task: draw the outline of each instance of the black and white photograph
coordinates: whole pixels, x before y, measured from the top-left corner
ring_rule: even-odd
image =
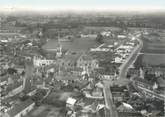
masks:
[[[0,0],[0,117],[165,117],[165,0]]]

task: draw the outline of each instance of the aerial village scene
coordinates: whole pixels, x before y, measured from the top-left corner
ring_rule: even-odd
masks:
[[[165,17],[161,13],[156,15],[150,14],[140,14],[97,12],[79,13],[75,12],[53,13],[47,13],[27,12],[26,14],[12,11],[6,13],[0,12],[0,99],[0,117],[164,117],[165,113]]]

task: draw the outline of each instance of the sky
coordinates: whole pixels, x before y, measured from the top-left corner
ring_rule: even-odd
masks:
[[[22,9],[22,8],[26,9],[45,10],[65,10],[69,9],[74,10],[101,10],[99,9],[106,10],[108,9],[113,10],[133,10],[135,9],[140,10],[144,10],[148,11],[158,9],[162,10],[161,9],[165,10],[165,0],[0,0],[0,8],[3,9],[8,9],[13,8]]]

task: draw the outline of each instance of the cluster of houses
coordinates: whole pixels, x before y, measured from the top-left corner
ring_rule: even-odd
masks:
[[[104,114],[105,103],[104,105],[103,89],[103,84],[100,82],[97,83],[96,84],[94,83],[90,83],[83,88],[82,90],[85,96],[86,97],[83,97],[79,99],[71,97],[69,97],[66,101],[66,107],[69,108],[67,112],[67,116],[72,117],[82,116],[86,116],[98,114],[98,115],[103,116],[101,113],[102,110]],[[74,109],[76,108],[78,107],[81,109],[79,110]]]
[[[93,69],[94,71],[94,69],[99,67],[99,64],[97,60],[92,58],[91,56],[85,53],[69,53],[71,54],[67,54],[63,56],[63,57],[56,60],[50,60],[34,57],[33,62],[34,66],[39,67],[52,65],[50,64],[57,64],[55,65],[59,66],[59,73],[61,69],[61,73],[63,68],[64,69],[68,72],[71,71],[73,72],[71,73],[81,72],[82,74],[83,70],[84,72],[89,74]],[[81,74],[79,73],[77,73],[79,74]]]
[[[38,67],[45,66],[53,64],[55,64],[55,60],[49,60],[45,58],[34,56],[33,59],[33,63],[34,67]]]
[[[115,49],[115,54],[116,56],[114,60],[114,63],[120,63],[120,64],[124,62],[125,60],[129,55],[132,51],[133,47],[134,49],[135,43],[130,41],[131,42],[127,42],[123,45],[120,45],[119,47]]]
[[[4,114],[3,113],[3,117],[21,117],[27,115],[27,113],[31,111],[33,109],[34,109],[35,104],[34,101],[33,101],[30,99],[23,101],[18,104],[15,105],[12,109],[8,111]]]

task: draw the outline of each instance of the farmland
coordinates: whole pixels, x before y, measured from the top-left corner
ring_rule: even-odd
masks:
[[[165,38],[163,35],[162,38],[159,34],[158,36],[156,35],[152,36],[150,35],[146,37],[144,37],[142,41],[143,41],[143,47],[141,51],[143,53],[154,53],[165,54]]]
[[[144,54],[140,54],[137,59],[135,63],[134,64],[136,68],[138,68],[144,66],[155,66],[153,67],[160,66],[165,67],[165,55],[163,54],[150,54],[146,55]]]

